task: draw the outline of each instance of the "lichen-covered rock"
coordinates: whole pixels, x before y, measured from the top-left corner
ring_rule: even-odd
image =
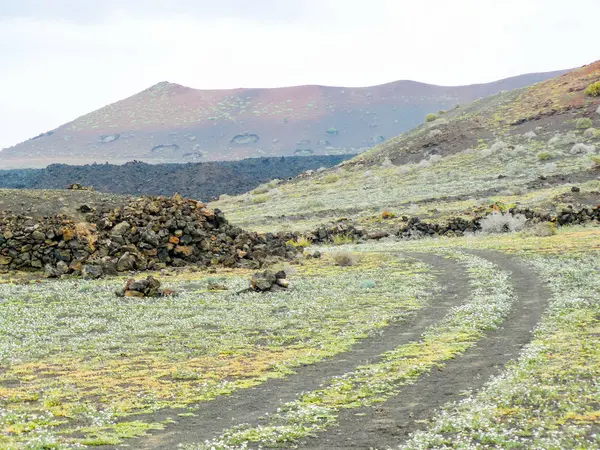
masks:
[[[58,278],[62,275],[60,271],[48,263],[45,267],[45,277],[48,278]]]
[[[266,271],[255,273],[252,277],[250,283],[250,289],[259,292],[276,291],[289,288],[289,282],[286,278],[286,274],[284,271],[274,272],[271,270],[264,270]]]
[[[117,265],[117,272],[131,271],[136,269],[136,260],[135,256],[126,251],[119,259]]]
[[[120,297],[136,297],[140,298],[145,297],[158,297],[171,296],[175,294],[174,291],[160,289],[161,284],[158,280],[151,276],[149,276],[145,279],[139,280],[130,279],[126,282],[125,286],[121,291],[117,291],[116,295]]]
[[[82,271],[82,276],[87,279],[97,279],[101,278],[104,274],[101,266],[91,265],[84,265]]]

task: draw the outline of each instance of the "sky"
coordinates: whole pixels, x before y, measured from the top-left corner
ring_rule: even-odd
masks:
[[[200,89],[286,86],[308,84],[344,86],[369,86],[402,79],[445,85],[459,85],[488,82],[519,74],[573,68],[599,59],[597,21],[600,16],[600,0],[427,0],[0,0],[0,150],[63,124],[79,116],[136,93],[164,80]]]

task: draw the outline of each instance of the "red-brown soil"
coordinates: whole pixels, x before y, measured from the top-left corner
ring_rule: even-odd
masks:
[[[449,108],[503,91],[524,87],[559,75],[563,71],[524,75],[492,83],[457,87],[444,87],[409,81],[400,81],[379,86],[360,88],[302,86],[271,89],[198,90],[167,82],[161,82],[133,96],[90,113],[60,127],[0,152],[0,168],[43,167],[55,163],[80,164],[111,162],[117,164],[138,160],[152,163],[233,160],[259,156],[320,155],[358,152],[410,129],[422,122],[427,113]]]

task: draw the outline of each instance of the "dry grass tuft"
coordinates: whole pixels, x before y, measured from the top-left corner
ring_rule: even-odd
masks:
[[[333,254],[332,256],[335,263],[338,266],[346,267],[355,265],[357,262],[357,255],[347,251],[341,251]]]

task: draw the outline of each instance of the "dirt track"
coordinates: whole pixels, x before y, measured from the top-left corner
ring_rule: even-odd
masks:
[[[550,295],[531,269],[513,258],[499,253],[477,252],[477,256],[481,256],[496,264],[502,269],[511,272],[513,288],[518,298],[515,307],[500,329],[487,334],[485,338],[459,358],[449,361],[441,372],[436,370],[416,383],[405,388],[396,396],[377,407],[341,411],[338,420],[339,426],[305,443],[299,448],[314,449],[383,449],[398,445],[408,438],[410,433],[424,427],[423,421],[432,417],[436,409],[448,402],[459,400],[463,391],[480,389],[490,377],[497,375],[508,361],[517,357],[522,347],[531,340],[531,332],[539,320]]]
[[[530,341],[532,330],[540,318],[549,295],[533,271],[514,258],[503,254],[478,251],[477,256],[483,257],[510,273],[514,291],[518,298],[511,314],[500,329],[490,333],[462,356],[448,362],[442,371],[437,371],[402,389],[399,395],[376,407],[340,411],[338,426],[302,443],[299,448],[316,449],[382,449],[402,443],[410,433],[423,427],[423,421],[433,416],[437,408],[450,401],[460,399],[461,392],[479,389],[510,360],[517,357],[522,347]],[[419,254],[414,256],[433,267],[444,290],[431,304],[402,321],[389,325],[379,334],[361,341],[349,351],[318,364],[302,367],[295,374],[282,379],[269,381],[255,388],[249,389],[206,403],[194,418],[179,418],[178,423],[152,435],[126,444],[132,448],[157,449],[174,449],[181,443],[201,442],[218,436],[226,429],[241,423],[260,424],[259,418],[267,413],[272,414],[283,403],[294,400],[299,393],[316,389],[332,377],[344,374],[367,362],[377,362],[383,353],[403,344],[417,340],[428,327],[440,321],[452,307],[459,305],[469,297],[470,288],[464,267],[453,261],[437,255]],[[152,420],[162,420],[175,411],[158,413]]]

